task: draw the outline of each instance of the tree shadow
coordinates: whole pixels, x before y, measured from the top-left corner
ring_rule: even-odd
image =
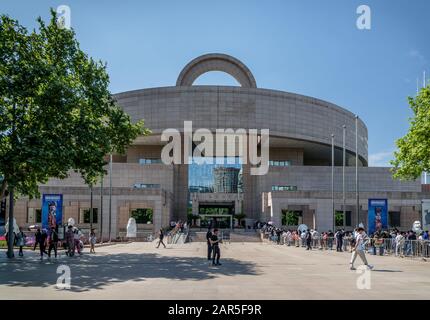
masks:
[[[57,273],[57,268],[61,265],[66,265],[70,267],[71,275],[71,292],[82,292],[94,289],[103,289],[110,284],[128,281],[142,282],[151,278],[162,278],[174,280],[188,280],[195,281],[213,279],[219,276],[254,275],[258,275],[255,264],[227,258],[221,260],[223,265],[218,267],[212,266],[210,261],[204,258],[196,257],[177,257],[165,256],[153,253],[142,253],[137,254],[121,253],[105,255],[88,255],[69,257],[63,256],[57,260],[45,261],[41,262],[27,257],[23,259],[17,258],[12,261],[0,261],[0,285],[23,287],[37,287],[42,288],[56,285],[58,277],[63,273]]]

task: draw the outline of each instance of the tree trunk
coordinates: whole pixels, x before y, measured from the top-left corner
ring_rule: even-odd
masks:
[[[8,249],[7,254],[8,258],[14,258],[14,250],[13,252],[14,244],[14,221],[13,217],[14,203],[14,191],[12,187],[11,187],[9,191],[9,195],[10,199],[9,204],[9,216],[8,221],[9,219],[8,234]]]
[[[2,182],[0,190],[0,201],[3,201],[6,197],[7,186],[8,186],[6,179],[5,178]]]

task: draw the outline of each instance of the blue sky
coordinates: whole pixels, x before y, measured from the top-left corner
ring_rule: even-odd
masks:
[[[259,87],[276,89],[313,96],[335,103],[359,115],[366,122],[369,132],[369,165],[386,165],[395,147],[394,141],[406,133],[410,114],[406,97],[415,95],[418,77],[421,83],[424,69],[430,75],[430,56],[429,25],[430,0],[347,0],[211,1],[200,0],[116,1],[43,1],[1,0],[0,11],[18,19],[25,27],[34,28],[36,16],[49,17],[49,8],[67,4],[71,10],[71,22],[82,48],[93,57],[107,62],[111,81],[111,89],[114,93],[128,90],[158,86],[170,86],[175,84],[177,76],[186,63],[203,53],[218,52],[232,55],[243,61],[252,71]],[[372,30],[357,30],[357,6],[367,4],[372,10]],[[213,72],[199,78],[196,84],[211,84],[234,85],[235,81],[223,73]]]

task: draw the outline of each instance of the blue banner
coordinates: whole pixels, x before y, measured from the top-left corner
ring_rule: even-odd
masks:
[[[49,230],[56,229],[57,226],[61,226],[62,222],[63,196],[60,194],[44,194],[42,198],[42,228]]]
[[[377,231],[386,230],[388,226],[388,203],[387,199],[368,199],[368,234],[375,233]]]

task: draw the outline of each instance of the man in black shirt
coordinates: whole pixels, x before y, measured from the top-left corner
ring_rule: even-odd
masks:
[[[58,226],[57,226],[51,230],[51,235],[49,239],[48,257],[50,258],[51,256],[52,248],[54,251],[55,258],[57,258],[57,244],[59,239],[58,238]]]
[[[342,230],[338,230],[335,235],[336,239],[336,251],[340,252],[344,251],[342,250],[343,242],[343,237],[344,235]]]
[[[207,254],[208,260],[210,260],[212,259],[211,254],[212,256],[212,246],[210,240],[213,234],[212,235],[211,228],[209,227],[206,235],[207,243],[207,250],[208,248]]]
[[[220,255],[220,251],[219,244],[220,240],[218,238],[218,229],[214,229],[214,232],[210,239],[210,242],[212,246],[213,256],[212,265],[221,265],[221,263],[219,263]]]

